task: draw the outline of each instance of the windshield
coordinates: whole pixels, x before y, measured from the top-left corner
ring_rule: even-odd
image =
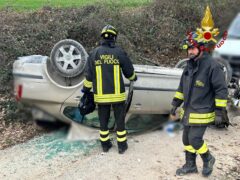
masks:
[[[233,21],[230,26],[229,30],[228,31],[228,36],[232,38],[240,38],[240,13]]]

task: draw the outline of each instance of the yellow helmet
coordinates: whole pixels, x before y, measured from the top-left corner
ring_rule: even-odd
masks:
[[[114,27],[111,25],[107,25],[102,29],[101,33],[101,37],[106,38],[117,37],[118,33],[118,32],[115,27]]]

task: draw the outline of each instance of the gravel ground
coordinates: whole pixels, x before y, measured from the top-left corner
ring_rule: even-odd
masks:
[[[175,169],[179,167],[184,163],[184,156],[181,138],[182,133],[181,131],[173,137],[170,137],[163,131],[158,130],[153,132],[136,136],[129,136],[129,149],[125,154],[121,155],[117,153],[116,141],[109,153],[101,153],[100,145],[98,141],[82,142],[78,141],[72,142],[65,141],[65,135],[64,131],[58,131],[35,138],[23,144],[20,144],[0,151],[0,179],[79,179],[88,180],[99,179],[114,179],[118,180],[131,179],[148,179],[152,180],[173,179],[207,179],[202,177],[200,173],[184,177],[175,177]],[[236,116],[236,112],[230,114],[233,125],[226,130],[218,130],[209,128],[206,133],[205,138],[207,140],[209,147],[216,159],[216,164],[213,173],[209,179],[216,179],[223,180],[227,179],[232,180],[240,179],[240,116]],[[199,169],[199,173],[202,169],[202,163],[199,156],[197,162]]]

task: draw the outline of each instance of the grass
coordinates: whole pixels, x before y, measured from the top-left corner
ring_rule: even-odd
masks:
[[[136,7],[143,6],[148,4],[153,1],[151,0],[0,0],[0,9],[7,8],[11,8],[18,11],[25,11],[41,9],[41,8],[46,6],[55,7],[67,8],[68,7],[80,7],[88,5],[92,5],[97,3],[106,5],[107,6],[129,7]]]

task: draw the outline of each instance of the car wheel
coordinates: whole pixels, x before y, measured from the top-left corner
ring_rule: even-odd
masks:
[[[175,68],[185,69],[184,68],[186,67],[187,63],[187,61],[190,59],[185,58],[187,59],[183,59],[178,62],[175,66]]]
[[[221,58],[213,58],[221,65],[224,72],[225,78],[226,83],[229,84],[232,78],[232,69],[229,63],[225,60]]]
[[[53,67],[58,73],[59,74],[64,77],[75,77],[79,75],[79,74],[83,72],[88,55],[87,53],[81,44],[76,41],[69,39],[64,39],[66,40],[62,40],[55,44],[51,52],[50,56],[50,60],[51,64]]]

